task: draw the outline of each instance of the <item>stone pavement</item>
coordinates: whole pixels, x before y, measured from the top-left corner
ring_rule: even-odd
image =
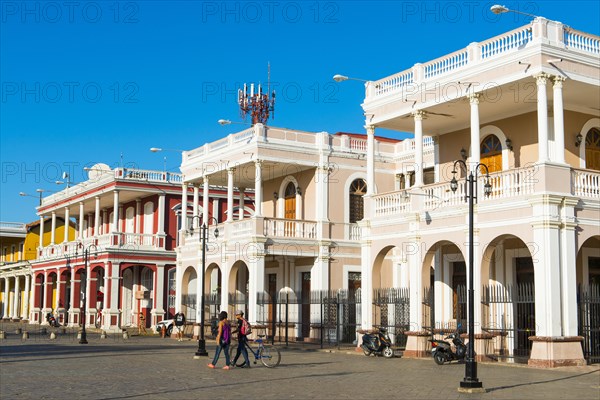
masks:
[[[55,340],[48,339],[48,335],[33,334],[25,341],[4,323],[0,327],[7,332],[7,338],[0,341],[0,399],[277,399],[547,399],[600,399],[600,366],[573,367],[543,370],[514,365],[478,363],[479,376],[488,392],[483,394],[458,393],[457,388],[464,375],[464,364],[438,366],[430,359],[415,359],[368,357],[352,351],[306,351],[300,346],[282,347],[282,364],[271,370],[259,364],[250,369],[212,370],[206,367],[209,359],[193,360],[198,342],[134,336],[124,341],[121,335],[111,335],[106,339],[100,339],[97,332],[89,332],[87,345],[80,345],[74,334],[59,335]],[[207,344],[211,358],[214,353],[214,341]],[[222,356],[217,366],[225,365]]]

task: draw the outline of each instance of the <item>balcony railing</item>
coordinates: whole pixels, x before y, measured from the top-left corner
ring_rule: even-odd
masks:
[[[83,254],[83,248],[89,248],[91,245],[96,246],[96,250],[100,251],[112,249],[123,249],[128,251],[143,250],[165,250],[165,235],[155,234],[121,233],[112,233],[86,238],[80,241],[74,241],[55,244],[38,249],[38,259],[49,259],[67,256],[72,257]]]
[[[264,223],[264,228],[263,232],[264,236],[273,237],[307,239],[315,239],[317,236],[317,223],[311,221],[295,220],[281,219],[265,218]]]
[[[411,190],[406,190],[377,194],[372,197],[375,218],[403,214],[409,212],[427,211],[438,210],[444,207],[451,207],[464,204],[466,184],[464,179],[459,179],[456,192],[451,190],[450,182],[444,182],[423,186],[422,191],[418,195],[424,197],[422,210],[413,210],[410,197],[416,194],[411,194]],[[537,181],[533,175],[537,172],[534,166],[525,168],[513,169],[490,174],[489,179],[492,189],[489,196],[483,196],[485,177],[479,175],[477,189],[479,202],[516,197],[534,193],[535,185]],[[586,174],[573,179],[584,186],[589,194],[598,193],[598,176],[593,177]]]
[[[572,189],[573,195],[584,198],[600,199],[600,172],[587,170],[572,169]]]
[[[406,70],[373,82],[367,88],[366,99],[370,101],[409,89],[414,90],[415,86],[432,79],[436,79],[450,72],[455,72],[500,56],[517,51],[536,41],[546,41],[578,52],[596,55],[600,54],[600,37],[574,30],[553,21],[545,29],[543,19],[536,19],[530,24],[478,43],[473,43],[465,48],[422,64],[417,64]]]

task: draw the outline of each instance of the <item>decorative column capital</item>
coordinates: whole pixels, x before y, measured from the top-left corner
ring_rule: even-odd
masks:
[[[471,105],[478,105],[480,102],[480,100],[479,100],[481,96],[480,93],[472,93],[466,96],[468,98]]]
[[[421,121],[426,118],[427,113],[425,111],[421,110],[417,110],[417,111],[412,112],[412,116],[413,116],[415,121]]]
[[[552,77],[553,81],[553,87],[556,88],[561,88],[563,87],[563,83],[566,79],[566,77],[562,76],[554,76]]]
[[[207,175],[203,175],[202,180],[203,178],[203,183],[207,183],[205,184],[209,183],[210,179],[211,178]]]
[[[373,125],[365,125],[365,129],[366,129],[368,135],[374,135],[375,131],[375,126]]]
[[[536,80],[537,86],[546,85],[547,82],[549,78],[549,75],[545,73],[540,73],[533,76]]]
[[[236,168],[234,167],[228,167],[227,169],[227,173],[229,174],[233,174],[235,172]]]
[[[258,159],[254,161],[255,166],[261,166],[263,162],[263,160]]]

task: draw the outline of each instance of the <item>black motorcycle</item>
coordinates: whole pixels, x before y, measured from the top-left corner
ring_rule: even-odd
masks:
[[[60,325],[57,321],[52,313],[47,313],[46,315],[46,319],[50,326],[53,327],[59,327]]]
[[[437,365],[442,365],[446,362],[454,360],[463,360],[466,356],[467,347],[462,340],[459,333],[454,332],[443,339],[451,339],[455,347],[455,351],[452,350],[450,343],[444,340],[429,340],[432,344],[432,356]]]
[[[371,354],[378,355],[382,355],[386,358],[391,358],[394,356],[394,352],[391,346],[391,341],[389,337],[385,328],[380,327],[376,332],[372,332],[364,334],[362,338],[362,343],[361,347],[363,351],[366,356],[370,356]]]

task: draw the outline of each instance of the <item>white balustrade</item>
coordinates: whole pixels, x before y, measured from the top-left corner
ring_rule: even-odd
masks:
[[[385,193],[376,195],[371,198],[375,205],[374,210],[374,216],[378,217],[401,214],[410,211],[410,200],[406,195],[405,191],[399,191],[401,192]]]
[[[247,143],[251,141],[254,137],[254,132],[255,134],[254,128],[249,128],[245,130],[234,134],[232,139],[233,143],[245,142]]]
[[[565,29],[564,41],[567,47],[572,49],[576,49],[581,51],[588,52],[594,54],[600,54],[600,40],[598,37],[594,37],[582,32],[570,29]]]
[[[253,220],[247,219],[246,220],[234,221],[231,225],[232,233],[232,237],[237,237],[235,238],[251,235],[253,232]]]
[[[317,227],[316,222],[309,221],[295,220],[281,219],[265,218],[264,223],[264,231],[263,233],[265,236],[276,237],[297,238],[302,239],[316,239]]]
[[[483,42],[479,44],[481,51],[480,58],[483,60],[505,53],[514,49],[518,49],[523,47],[532,40],[532,30],[530,26],[522,27]]]
[[[367,140],[363,139],[359,139],[352,137],[350,139],[350,149],[353,150],[357,151],[366,152],[367,150]]]
[[[600,199],[600,173],[595,171],[574,169],[572,171],[572,191],[573,195],[586,198]]]
[[[384,95],[399,90],[404,87],[412,83],[413,83],[413,74],[412,69],[410,70],[401,72],[391,76],[378,81],[374,82],[375,88],[375,96]]]
[[[427,79],[449,72],[466,65],[468,58],[468,54],[467,50],[461,50],[456,52],[437,59],[429,62],[423,65],[425,74],[424,78]]]
[[[536,181],[535,175],[536,171],[536,167],[525,167],[527,168],[512,169],[505,171],[493,173],[489,175],[489,182],[491,185],[491,192],[487,199],[494,199],[505,198],[533,194]],[[486,198],[482,195],[485,182],[485,177],[479,176],[478,189],[481,200]]]

